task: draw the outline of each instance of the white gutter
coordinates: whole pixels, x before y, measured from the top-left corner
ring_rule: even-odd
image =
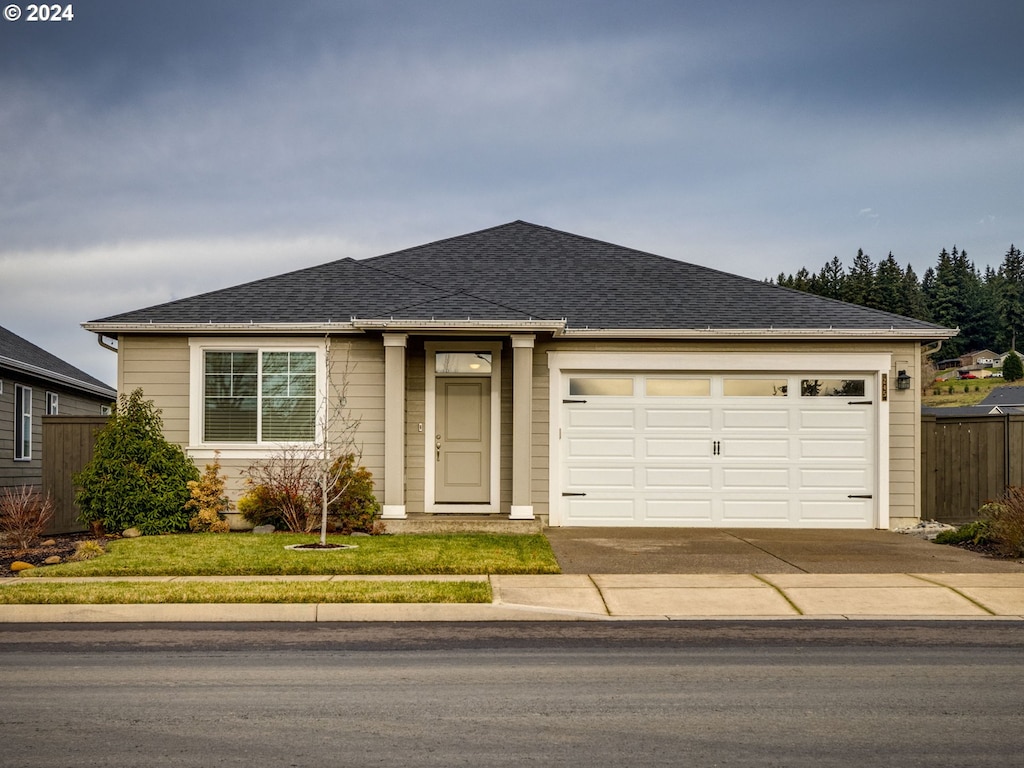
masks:
[[[558,335],[563,337],[588,338],[703,339],[774,338],[848,339],[853,338],[899,338],[928,340],[947,339],[959,333],[959,329],[902,329],[894,327],[887,329],[788,328],[764,328],[730,329],[709,327],[704,329],[615,329],[567,328]]]
[[[164,323],[146,322],[124,323],[91,322],[82,324],[83,329],[115,338],[119,333],[157,334],[195,334],[224,333],[261,334],[286,332],[291,333],[322,333],[326,331],[338,333],[358,333],[351,322],[328,322],[314,323],[213,323]]]
[[[8,357],[0,356],[0,367],[24,373],[39,378],[66,385],[82,391],[107,397],[116,398],[116,390],[108,387],[94,384],[72,377],[57,373],[51,370],[19,361]]]

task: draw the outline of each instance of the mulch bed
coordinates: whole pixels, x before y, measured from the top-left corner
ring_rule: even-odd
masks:
[[[10,569],[10,564],[16,561],[26,562],[36,566],[43,566],[46,559],[52,556],[59,556],[63,562],[74,553],[78,542],[85,540],[96,540],[95,536],[88,532],[83,532],[40,537],[33,548],[27,552],[22,552],[0,540],[0,578],[16,576]],[[52,545],[42,545],[48,541],[54,541]]]

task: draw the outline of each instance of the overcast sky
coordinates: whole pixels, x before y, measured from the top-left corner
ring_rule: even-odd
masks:
[[[963,248],[980,265],[998,265],[1011,243],[1024,244],[1024,4],[1020,0],[808,2],[487,0],[390,2],[386,0],[77,0],[72,22],[0,21],[0,324],[113,385],[116,359],[78,325],[85,321],[347,256],[363,258],[520,219],[760,279],[840,257],[848,267],[859,247],[878,261],[890,252],[922,274],[942,248]]]

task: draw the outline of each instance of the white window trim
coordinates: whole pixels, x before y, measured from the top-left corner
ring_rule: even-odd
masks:
[[[255,459],[266,458],[282,448],[300,443],[261,442],[245,443],[204,442],[203,437],[204,357],[205,351],[274,352],[316,352],[316,375],[317,409],[315,441],[300,445],[315,445],[323,442],[323,431],[320,417],[324,395],[327,390],[326,376],[327,345],[325,340],[321,339],[259,337],[242,339],[210,338],[189,338],[190,357],[189,372],[189,438],[188,453],[195,458],[212,460],[218,452],[225,459]]]
[[[876,515],[874,524],[877,529],[888,529],[890,519],[889,496],[890,475],[889,402],[882,399],[882,377],[892,370],[893,356],[888,353],[823,353],[804,352],[782,353],[681,353],[549,351],[548,356],[549,382],[549,517],[551,525],[563,525],[560,468],[560,441],[563,392],[567,392],[567,375],[578,371],[589,372],[621,371],[626,372],[667,371],[759,374],[773,372],[799,373],[803,371],[873,374],[876,443],[874,447],[877,464],[874,494]]]
[[[59,393],[48,391],[45,394],[45,415],[59,415]]]
[[[31,461],[33,450],[32,430],[33,392],[32,388],[17,384],[15,386],[14,409],[15,428],[14,433],[14,460],[22,462]],[[22,450],[25,441],[19,438],[19,430],[23,430],[23,434],[27,436],[28,450],[27,455],[23,455]],[[22,411],[18,411],[17,407],[19,391],[21,393]],[[27,416],[27,427],[25,421]]]
[[[424,456],[426,460],[424,475],[424,510],[429,513],[454,513],[479,514],[500,512],[500,445],[501,362],[502,342],[498,341],[454,341],[450,342],[425,342],[426,358]],[[490,491],[488,504],[440,504],[435,502],[435,476],[430,458],[434,456],[434,440],[436,420],[436,383],[435,357],[437,352],[451,352],[470,351],[487,351],[492,355],[490,376],[491,380],[490,393]],[[463,377],[469,374],[454,374]],[[489,375],[481,373],[479,377]]]

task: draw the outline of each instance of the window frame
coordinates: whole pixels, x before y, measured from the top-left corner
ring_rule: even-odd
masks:
[[[45,394],[45,415],[50,416],[54,416],[59,415],[59,394],[52,391],[47,391]]]
[[[225,339],[190,338],[189,453],[198,458],[212,458],[215,451],[226,457],[233,456],[240,458],[264,458],[283,447],[317,445],[323,442],[320,408],[326,388],[326,376],[327,345],[325,340],[292,339],[249,338]],[[263,404],[262,379],[261,372],[264,352],[295,352],[315,354],[315,382],[314,439],[307,441],[263,440],[260,431]],[[257,354],[257,440],[250,442],[230,442],[205,439],[205,352],[240,352]]]
[[[32,409],[33,392],[32,388],[19,384],[15,384],[14,403],[14,461],[32,461]]]

